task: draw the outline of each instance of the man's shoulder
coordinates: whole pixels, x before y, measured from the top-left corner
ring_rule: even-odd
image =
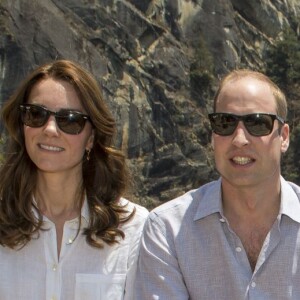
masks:
[[[286,180],[286,182],[293,190],[297,195],[299,199],[300,197],[300,186],[293,182],[289,181]]]
[[[189,212],[195,214],[200,202],[201,201],[205,201],[206,195],[211,193],[212,190],[215,190],[219,188],[218,181],[212,181],[196,189],[191,190],[180,196],[176,198],[166,202],[157,207],[150,212],[150,217],[153,219],[157,217],[165,218],[169,216],[172,217],[181,216],[185,215]]]
[[[281,191],[283,194],[284,195],[289,195],[287,196],[291,197],[291,195],[295,195],[300,201],[300,186],[297,184],[291,181],[289,181],[281,176]]]

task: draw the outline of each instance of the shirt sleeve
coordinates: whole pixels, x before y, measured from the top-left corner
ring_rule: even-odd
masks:
[[[140,253],[137,270],[137,275],[135,283],[135,294],[133,299],[138,300],[148,300],[153,299],[158,300],[188,300],[189,296],[180,269],[174,245],[174,239],[171,228],[167,229],[165,225],[153,212],[149,217],[145,225],[141,241]]]
[[[124,300],[133,300],[133,293],[134,285],[136,278],[136,274],[138,257],[139,253],[141,236],[146,218],[148,214],[148,210],[137,207],[137,215],[136,217],[138,220],[135,225],[130,232],[131,238],[131,242],[129,246],[130,247],[128,261],[128,268],[126,278],[124,294]]]

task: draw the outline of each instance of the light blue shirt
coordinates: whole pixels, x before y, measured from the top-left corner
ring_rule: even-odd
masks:
[[[265,240],[258,258],[254,273],[251,269],[245,250],[238,236],[233,232],[222,214],[221,193],[221,180],[211,182],[196,190],[191,191],[176,199],[168,202],[155,209],[150,213],[144,229],[142,240],[135,291],[135,300],[157,299],[162,300],[192,300],[213,299],[240,300],[244,299],[269,300],[300,299],[300,187],[281,178],[281,204],[279,214]]]

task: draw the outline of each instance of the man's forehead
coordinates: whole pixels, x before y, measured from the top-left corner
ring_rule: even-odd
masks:
[[[228,111],[229,110],[235,111],[239,109],[251,112],[266,112],[275,113],[277,105],[276,100],[268,83],[254,78],[243,78],[229,82],[224,86],[220,93],[216,102],[216,108],[219,109]]]
[[[260,94],[264,94],[265,96],[269,95],[272,99],[273,98],[273,94],[270,86],[267,82],[248,76],[250,77],[237,78],[239,79],[232,80],[226,83],[225,83],[220,92],[218,99],[219,100],[220,98],[229,94],[233,96],[237,95],[238,96],[242,94],[242,93],[246,93],[250,96],[256,96]]]

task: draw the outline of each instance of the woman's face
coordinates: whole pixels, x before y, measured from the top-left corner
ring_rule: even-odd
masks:
[[[24,125],[25,144],[28,155],[35,164],[40,172],[55,173],[63,173],[76,172],[81,175],[82,169],[82,162],[85,151],[92,148],[94,136],[94,132],[91,123],[87,121],[82,131],[78,134],[68,134],[62,131],[57,125],[54,115],[51,115],[45,125],[35,128]],[[87,114],[84,109],[73,86],[66,81],[47,78],[37,83],[32,89],[29,95],[27,103],[42,106],[54,112],[66,109],[74,110]]]

